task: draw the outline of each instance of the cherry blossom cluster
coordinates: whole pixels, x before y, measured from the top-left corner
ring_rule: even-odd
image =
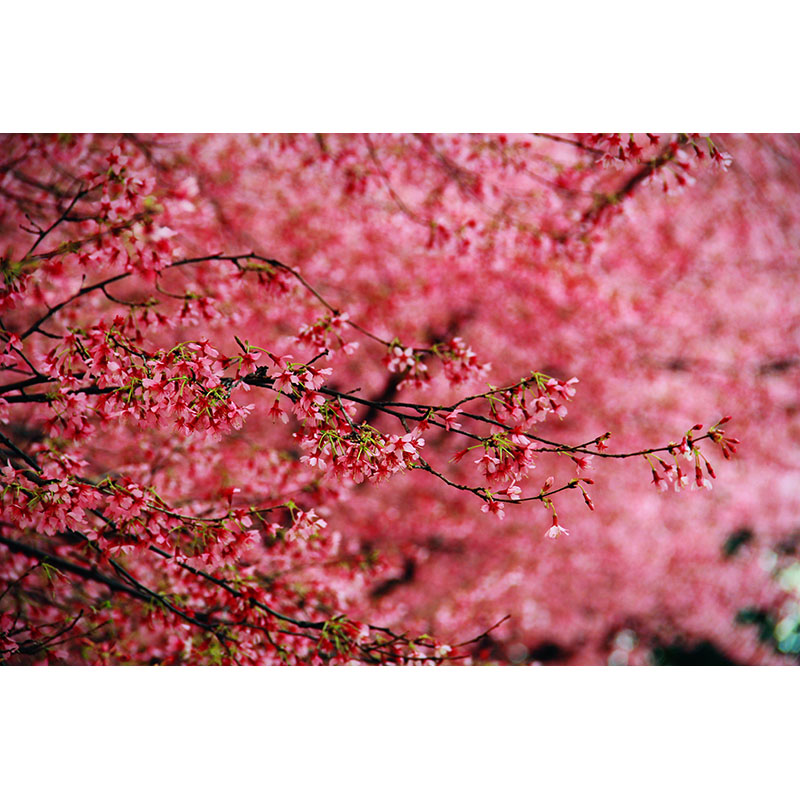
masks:
[[[493,392],[488,395],[489,411],[491,417],[501,423],[515,423],[523,428],[543,421],[552,413],[562,420],[568,413],[564,402],[572,399],[576,392],[574,385],[579,381],[574,377],[565,382],[548,376],[542,373],[534,372],[530,379],[525,379],[509,389],[499,392]]]
[[[100,494],[91,487],[70,481],[67,476],[34,482],[26,469],[15,469],[9,462],[2,470],[3,489],[0,498],[4,518],[22,528],[31,528],[49,536],[87,523],[85,509],[96,506]]]
[[[307,428],[298,439],[306,454],[300,460],[314,467],[331,470],[334,475],[347,478],[358,484],[364,481],[379,482],[400,471],[415,467],[425,442],[418,429],[403,435],[385,435],[365,423],[355,427],[345,416],[332,411],[332,404],[328,403],[325,408],[320,410],[321,424]]]
[[[689,160],[695,160],[702,163],[707,158],[723,169],[727,169],[731,161],[730,155],[719,148],[708,134],[691,133],[667,138],[666,151],[661,150],[663,136],[652,134],[614,134],[592,134],[585,137],[586,142],[603,153],[598,162],[603,168],[624,169],[629,163],[638,164],[653,162],[666,152],[668,158],[684,172],[684,176],[675,175],[681,187],[688,182]]]
[[[342,336],[345,327],[349,320],[349,314],[345,312],[340,314],[336,313],[328,315],[312,324],[302,326],[296,338],[298,343],[307,345],[319,351],[331,351],[341,349],[344,354],[351,355],[358,349],[359,343],[354,341],[345,342]]]
[[[456,386],[485,378],[491,368],[491,364],[479,362],[476,353],[466,344],[462,338],[457,336],[442,344],[435,344],[432,348],[433,352],[441,359],[445,376],[452,385]]]
[[[432,378],[425,359],[432,355],[437,357],[441,362],[446,379],[452,386],[459,386],[472,381],[479,381],[487,375],[491,367],[488,363],[479,362],[476,354],[464,341],[461,337],[454,337],[446,342],[436,342],[429,348],[421,348],[405,347],[396,340],[390,344],[383,361],[389,372],[400,374],[403,378],[399,385],[401,389],[408,386],[420,388]]]
[[[645,456],[651,466],[652,482],[659,492],[665,492],[671,484],[676,492],[689,486],[692,490],[713,488],[711,481],[717,477],[711,464],[693,438],[694,433],[703,429],[702,424],[698,423],[689,430],[679,443],[672,442],[665,448],[675,463],[670,463],[658,456],[649,454]],[[736,450],[739,439],[725,436],[725,431],[720,427],[730,421],[731,417],[727,416],[709,428],[705,437],[720,445],[723,456],[728,460]],[[681,468],[680,459],[690,463],[693,467],[687,467],[687,473]]]
[[[481,445],[475,447],[483,450],[482,454],[475,461],[482,473],[484,480],[491,485],[506,484],[512,486],[536,467],[535,456],[537,449],[535,442],[518,434],[495,433],[483,441]],[[468,448],[456,454],[454,460],[460,460],[463,454],[474,448]]]
[[[231,385],[223,382],[224,370],[229,361],[206,341],[181,343],[168,350],[148,353],[140,348],[122,332],[124,320],[118,316],[111,326],[101,323],[85,331],[72,331],[48,353],[45,362],[49,376],[59,379],[61,391],[54,399],[53,408],[57,412],[51,424],[55,430],[65,418],[72,428],[64,431],[75,437],[86,429],[89,410],[106,419],[125,414],[131,415],[143,425],[165,426],[167,418],[181,433],[206,432],[217,435],[230,428],[239,429],[253,406],[241,406],[230,399]],[[93,386],[101,391],[90,405],[83,391],[87,374],[94,378]]]
[[[383,362],[389,372],[403,375],[402,385],[420,387],[430,379],[427,365],[424,361],[424,353],[411,347],[403,347],[398,341],[391,344],[387,353],[384,357]]]

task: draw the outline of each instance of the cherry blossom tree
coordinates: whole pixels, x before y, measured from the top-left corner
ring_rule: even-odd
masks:
[[[13,664],[260,664],[645,663],[693,660],[779,664],[800,651],[800,566],[794,560],[798,514],[798,277],[800,144],[794,137],[689,134],[317,135],[9,135],[0,144],[0,229],[4,285],[0,297],[0,444],[3,456],[0,513],[0,659]]]

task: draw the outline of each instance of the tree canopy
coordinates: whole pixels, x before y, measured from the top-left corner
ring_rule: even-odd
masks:
[[[3,457],[0,508],[0,659],[12,664],[783,663],[800,653],[800,605],[798,441],[800,142],[793,136],[678,134],[106,135],[4,135],[0,143],[0,249],[4,282],[0,296],[0,442]]]

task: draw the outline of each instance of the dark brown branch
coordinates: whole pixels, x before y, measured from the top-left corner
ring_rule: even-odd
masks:
[[[78,201],[89,193],[91,189],[86,190],[80,189],[74,196],[67,207],[53,223],[46,229],[41,229],[36,240],[25,255],[23,261],[28,260],[32,255],[36,249],[47,236],[57,227],[62,223],[67,220]]]
[[[555,135],[546,133],[532,133],[531,136],[548,139],[557,142],[569,145],[599,156],[605,155],[603,151],[584,144],[578,141]]]
[[[4,544],[9,550],[36,559],[42,564],[47,564],[65,572],[74,574],[84,579],[104,585],[116,592],[121,592],[143,600],[150,600],[149,596],[134,587],[121,582],[94,569],[85,567],[58,556],[46,552],[26,543],[0,535],[0,544]]]

